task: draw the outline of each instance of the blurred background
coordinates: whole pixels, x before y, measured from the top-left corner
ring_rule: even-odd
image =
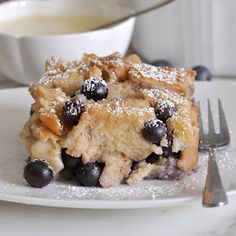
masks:
[[[43,69],[43,61],[49,56],[57,55],[70,60],[79,58],[82,53],[94,52],[100,54],[108,54],[115,50],[119,50],[122,54],[135,52],[141,56],[144,61],[156,65],[160,65],[164,64],[179,67],[191,68],[195,66],[205,66],[216,77],[235,77],[236,73],[236,35],[235,31],[236,19],[236,0],[230,0],[225,1],[219,0],[176,0],[160,8],[137,17],[134,29],[132,24],[130,23],[129,29],[117,31],[113,35],[113,39],[109,34],[102,35],[104,43],[99,43],[97,38],[93,35],[79,43],[79,49],[72,50],[59,43],[62,38],[62,31],[59,37],[53,42],[50,34],[45,33],[44,38],[37,39],[37,46],[33,46],[34,42],[31,37],[39,35],[17,35],[17,39],[26,36],[21,39],[21,50],[25,50],[20,56],[15,53],[11,55],[10,50],[6,52],[8,45],[5,41],[13,40],[11,37],[6,39],[5,34],[9,33],[3,32],[1,26],[9,16],[16,17],[18,13],[17,11],[21,11],[20,15],[24,14],[34,14],[38,15],[42,9],[47,9],[47,14],[53,11],[53,7],[37,5],[38,12],[34,10],[27,13],[27,2],[57,2],[57,5],[64,4],[64,9],[70,9],[66,5],[70,5],[72,1],[76,3],[79,8],[84,7],[84,2],[89,3],[91,8],[96,11],[96,14],[104,14],[113,19],[128,15],[135,10],[140,10],[154,5],[165,0],[98,0],[100,1],[90,0],[85,1],[79,0],[70,1],[62,0],[38,0],[21,1],[17,8],[16,2],[11,1],[11,7],[5,8],[4,12],[8,11],[6,18],[1,12],[3,5],[9,4],[9,1],[0,0],[4,4],[0,4],[0,54],[0,72],[7,77],[19,82],[28,83],[32,80],[36,80],[33,74],[40,75]],[[73,34],[80,33],[75,30],[74,32],[65,33],[63,41],[71,40],[68,34]],[[17,69],[14,73],[7,70],[8,64],[12,64],[11,68]],[[61,27],[49,21],[51,28]],[[27,80],[21,79],[15,80],[16,75],[20,78],[28,78]],[[95,29],[99,24],[98,20],[95,20]],[[37,52],[32,56],[30,50]],[[58,50],[54,45],[60,44]],[[42,54],[45,49],[49,53]],[[40,58],[35,59],[36,53]],[[73,42],[68,41],[67,44],[73,44]],[[31,58],[29,63],[26,58]],[[102,25],[107,22],[99,22]],[[127,27],[124,23],[121,27]],[[67,53],[71,50],[71,56]],[[34,68],[34,71],[30,71],[30,68]],[[97,31],[96,36],[101,32]],[[99,5],[104,6],[100,9]],[[51,47],[45,47],[46,44]],[[6,54],[9,60],[6,60]],[[19,57],[19,60],[13,59]],[[15,34],[11,32],[11,36]],[[15,64],[11,62],[15,60]],[[37,64],[41,65],[39,68]]]
[[[235,31],[236,21],[236,1],[232,0],[223,1],[219,0],[177,0],[162,8],[138,18],[134,32],[134,36],[132,42],[133,48],[150,61],[161,58],[169,60],[176,66],[183,66],[188,68],[199,64],[204,65],[210,69],[215,76],[236,76],[236,35]]]

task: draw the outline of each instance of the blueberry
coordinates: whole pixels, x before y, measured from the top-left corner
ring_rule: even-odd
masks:
[[[108,94],[108,90],[107,85],[105,81],[105,80],[98,78],[92,77],[92,78],[85,80],[83,84],[81,89],[81,93],[85,95],[87,99],[92,99],[95,101],[99,100],[104,99],[106,98]]]
[[[68,125],[73,126],[78,124],[80,116],[84,112],[85,108],[84,103],[79,100],[75,98],[72,99],[68,101],[66,101],[62,109],[62,117],[64,122]]]
[[[162,147],[163,152],[162,157],[166,157],[173,156],[172,148],[173,142],[173,135],[171,134],[167,134],[167,147]]]
[[[170,62],[169,62],[165,60],[155,60],[155,61],[151,63],[153,65],[159,67],[173,67]]]
[[[197,75],[196,76],[196,80],[199,81],[208,81],[212,80],[212,76],[210,70],[203,66],[196,66],[191,69],[195,70]]]
[[[47,185],[52,181],[53,177],[53,171],[45,161],[37,160],[32,160],[34,161],[30,161],[25,167],[24,172],[24,177],[30,186],[38,188],[41,188]]]
[[[167,147],[162,147],[163,153],[161,156],[165,158],[172,157],[177,159],[178,157],[179,159],[179,153],[175,153],[172,151],[173,139],[173,135],[171,134],[167,134],[167,143],[168,141]]]
[[[144,125],[144,127],[142,131],[143,137],[147,140],[153,143],[160,143],[161,139],[164,137],[167,132],[167,130],[166,126],[162,121],[158,119],[153,119],[155,120],[150,120],[145,122]]]
[[[35,111],[33,109],[31,105],[30,112],[30,116],[32,116],[33,115]]]
[[[76,171],[76,179],[78,183],[84,186],[97,186],[99,182],[99,178],[102,171],[102,166],[97,163],[88,163],[84,165],[81,161],[81,164],[77,166]]]
[[[66,149],[62,149],[61,156],[63,163],[65,166],[66,167],[71,168],[75,168],[78,163],[80,162],[80,158],[77,158],[70,155],[66,153]]]
[[[156,117],[164,122],[166,122],[167,119],[173,116],[173,115],[176,111],[175,105],[171,102],[167,100],[168,101],[163,101],[157,104],[156,103],[155,110]]]
[[[159,156],[157,154],[153,153],[152,153],[146,158],[146,162],[152,164],[156,162],[158,159],[159,161]]]
[[[75,169],[70,169],[72,168],[65,167],[60,173],[63,177],[63,178],[67,180],[71,180],[75,179]]]
[[[133,161],[132,162],[131,167],[131,171],[135,170],[137,166],[137,163],[139,162]]]

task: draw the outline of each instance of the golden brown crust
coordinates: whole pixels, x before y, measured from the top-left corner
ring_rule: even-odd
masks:
[[[61,136],[65,134],[66,132],[66,127],[63,126],[63,123],[61,117],[62,108],[67,100],[69,100],[69,97],[59,88],[48,88],[41,85],[32,85],[29,90],[32,96],[35,100],[34,111],[38,116],[38,118],[42,123],[42,124],[53,132],[57,135]]]
[[[136,84],[141,87],[148,88],[148,89],[153,88],[162,88],[174,91],[181,95],[191,98],[193,94],[193,85],[195,78],[195,72],[191,70],[184,71],[186,70],[180,68],[158,67],[153,66],[143,63],[138,63],[130,65],[129,75],[131,80]]]
[[[198,161],[198,150],[199,140],[198,115],[198,111],[199,109],[197,105],[193,103],[190,109],[190,117],[192,126],[191,131],[192,131],[191,134],[192,135],[190,140],[191,140],[188,144],[188,146],[181,152],[180,159],[177,163],[177,165],[180,169],[187,170],[194,169],[197,167]]]

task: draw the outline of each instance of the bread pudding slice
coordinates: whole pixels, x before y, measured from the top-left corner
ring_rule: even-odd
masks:
[[[104,57],[99,57],[93,54],[87,54],[79,61],[68,62],[58,58],[52,58],[46,61],[46,71],[42,79],[36,84],[30,85],[29,90],[34,99],[31,116],[24,126],[21,136],[24,141],[31,160],[27,165],[24,172],[25,179],[32,187],[42,187],[48,184],[54,176],[59,174],[83,186],[96,186],[109,187],[118,185],[122,183],[134,184],[144,179],[178,179],[188,174],[197,167],[198,159],[198,143],[199,139],[198,120],[198,106],[193,102],[194,80],[195,73],[190,70],[156,67],[150,66],[141,62],[140,58],[136,55],[131,55],[123,58],[117,53]]]

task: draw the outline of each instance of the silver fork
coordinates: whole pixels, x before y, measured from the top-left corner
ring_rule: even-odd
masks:
[[[222,184],[217,164],[216,159],[216,149],[228,145],[230,142],[230,137],[227,123],[226,119],[220,99],[218,99],[219,119],[220,129],[219,133],[216,133],[213,118],[212,111],[209,99],[208,100],[208,134],[204,134],[203,127],[202,118],[199,110],[199,120],[200,138],[199,149],[202,150],[208,151],[209,155],[208,160],[208,167],[206,180],[205,187],[203,194],[202,201],[203,206],[208,207],[213,207],[226,205],[228,203],[228,199],[225,191]]]

